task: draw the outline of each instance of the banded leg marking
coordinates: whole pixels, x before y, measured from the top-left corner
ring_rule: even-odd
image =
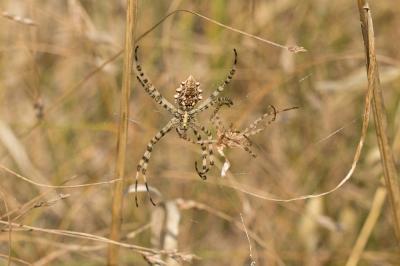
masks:
[[[149,78],[147,77],[143,71],[138,59],[138,50],[139,46],[136,46],[135,51],[134,61],[136,66],[137,78],[140,83],[147,93],[159,104],[165,109],[171,113],[173,114],[178,111],[177,110],[169,101],[164,98],[151,82]]]
[[[195,167],[196,171],[200,177],[204,180],[206,180],[207,177],[206,174],[209,170],[209,168],[207,166],[207,155],[208,157],[207,151],[207,147],[202,141],[201,135],[194,129],[192,128],[194,134],[197,138],[197,142],[200,143],[202,151],[202,171],[199,171],[197,163],[197,161],[195,161]]]
[[[218,87],[211,95],[210,97],[209,97],[196,108],[189,113],[191,114],[199,112],[200,112],[208,108],[215,103],[215,101],[220,93],[223,92],[232,79],[236,71],[237,56],[237,52],[235,48],[234,50],[234,62],[232,67],[230,71],[223,84],[219,86]]]
[[[201,130],[204,134],[208,136],[208,141],[206,142],[209,142],[208,149],[208,154],[210,167],[214,165],[213,147],[212,133],[202,125],[200,125],[194,124],[195,127]]]
[[[233,101],[230,98],[226,97],[219,97],[215,102],[217,105],[214,110],[210,118],[211,120],[212,121],[219,111],[222,106],[225,105],[229,107],[231,107],[233,105]]]
[[[137,207],[139,206],[138,204],[137,191],[138,181],[140,173],[142,174],[144,182],[146,187],[147,193],[151,202],[155,207],[157,205],[156,204],[153,200],[149,189],[147,180],[146,175],[147,168],[149,161],[151,157],[151,153],[153,149],[153,145],[154,145],[173,128],[175,122],[171,121],[168,124],[160,130],[150,141],[147,145],[146,151],[145,152],[137,167],[137,170],[135,180],[135,202]]]
[[[268,106],[271,108],[272,108],[272,114],[271,112],[267,112],[265,113],[254,121],[254,122],[250,124],[250,126],[246,128],[243,132],[244,135],[249,136],[254,135],[262,131],[266,128],[266,126],[270,124],[274,121],[275,121],[277,115],[277,111],[275,107],[272,105]],[[272,118],[264,125],[262,127],[257,129],[257,125],[267,117],[272,115]]]

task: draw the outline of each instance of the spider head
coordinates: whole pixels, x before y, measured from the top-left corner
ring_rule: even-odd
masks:
[[[176,94],[174,95],[175,101],[179,106],[181,108],[184,110],[191,110],[197,103],[199,101],[202,99],[202,91],[200,88],[200,83],[196,81],[192,75],[190,75],[185,81],[181,82],[180,86],[176,89]]]

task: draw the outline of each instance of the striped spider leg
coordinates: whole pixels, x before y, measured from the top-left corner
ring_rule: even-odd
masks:
[[[235,48],[234,50],[234,62],[232,67],[228,75],[223,84],[220,85],[211,95],[211,96],[204,101],[196,108],[195,108],[189,112],[189,114],[193,114],[198,113],[204,110],[208,109],[208,108],[216,103],[218,98],[216,97],[221,93],[222,93],[228,84],[229,84],[233,77],[236,71],[237,57],[237,52]]]
[[[164,98],[151,82],[149,78],[144,73],[138,59],[138,45],[135,49],[134,62],[136,75],[138,80],[146,92],[151,97],[166,110],[174,116],[164,128],[159,131],[151,140],[148,144],[147,148],[138,165],[135,182],[135,202],[138,207],[137,192],[137,185],[140,174],[142,174],[151,203],[155,205],[150,193],[147,182],[146,172],[153,147],[160,139],[174,128],[180,137],[186,140],[191,140],[187,135],[189,128],[197,138],[196,144],[200,144],[203,156],[203,167],[201,178],[206,179],[205,173],[208,171],[207,162],[208,157],[210,161],[210,165],[213,165],[212,152],[212,146],[210,143],[208,153],[207,153],[205,144],[200,143],[202,140],[200,132],[206,135],[210,141],[213,135],[202,125],[195,124],[197,114],[215,104],[222,105],[228,105],[231,103],[224,98],[218,98],[218,95],[224,90],[231,80],[235,72],[235,68],[237,60],[237,52],[234,50],[235,57],[233,66],[223,84],[218,87],[216,91],[196,108],[196,104],[203,98],[200,83],[196,81],[191,74],[185,81],[184,80],[176,90],[174,97],[177,107]]]
[[[213,143],[212,134],[208,129],[201,125],[199,125],[196,120],[191,126],[193,128],[193,132],[197,138],[197,142],[185,136],[184,139],[192,143],[196,144],[200,144],[202,148],[202,170],[199,170],[196,160],[195,162],[195,167],[196,171],[201,178],[205,180],[207,178],[206,173],[210,170],[207,166],[207,158],[208,156],[210,167],[214,165],[213,147]],[[216,107],[213,112],[211,117],[216,116],[221,107],[225,105],[230,107],[234,104],[231,99],[227,97],[220,97],[215,100]],[[197,129],[208,136],[208,140],[201,140],[201,136],[197,134]],[[208,144],[208,155],[207,153],[205,144]]]
[[[151,82],[149,78],[145,75],[140,64],[138,60],[138,50],[139,46],[136,46],[135,51],[135,57],[134,55],[135,60],[134,60],[136,65],[137,79],[142,86],[149,95],[150,96],[159,104],[165,109],[169,112],[174,115],[178,112],[178,109],[161,95],[161,94],[155,87]]]
[[[139,176],[141,172],[144,181],[149,198],[151,202],[155,207],[156,205],[151,196],[148,185],[146,175],[147,168],[151,155],[153,148],[154,145],[163,137],[169,132],[178,124],[178,120],[175,118],[173,118],[153,137],[147,145],[146,151],[145,152],[137,167],[137,170],[135,180],[135,201],[137,208],[138,206],[137,189]]]

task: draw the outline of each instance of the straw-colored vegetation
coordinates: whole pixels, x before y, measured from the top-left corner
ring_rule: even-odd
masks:
[[[398,48],[400,7],[391,0],[373,1],[367,9],[364,1],[323,1],[319,0],[239,1],[218,0],[208,1],[138,1],[137,24],[126,25],[127,1],[89,1],[85,0],[43,1],[2,0],[0,4],[0,245],[0,265],[157,265],[163,262],[173,265],[398,265],[400,258],[398,246],[399,220],[398,155],[400,151],[400,53]],[[133,28],[141,48],[141,63],[146,73],[164,96],[172,102],[175,89],[191,74],[200,82],[205,98],[223,81],[231,65],[233,47],[238,51],[237,72],[223,95],[233,99],[234,106],[221,108],[219,115],[226,125],[234,122],[234,128],[243,129],[273,105],[279,110],[296,106],[300,109],[279,113],[276,120],[260,133],[251,137],[257,159],[240,149],[224,149],[231,165],[225,177],[220,177],[224,159],[217,156],[216,163],[205,182],[195,173],[194,160],[201,161],[201,147],[182,140],[172,131],[154,146],[146,177],[158,207],[151,206],[142,183],[138,187],[140,208],[135,207],[132,187],[138,163],[148,142],[171,116],[148,96],[132,74],[132,85],[126,75],[131,66],[124,63],[123,49],[135,46],[124,42]],[[127,142],[124,146],[124,100],[129,99],[126,86],[131,86]],[[122,223],[119,228],[118,199],[113,200],[125,175],[128,184],[123,188]],[[216,133],[209,120],[212,110],[199,114],[199,120]],[[192,10],[206,17],[187,12],[175,12],[152,29],[163,17],[178,9]],[[377,123],[367,124],[368,117]],[[363,23],[363,33],[360,27],[360,16]],[[130,50],[125,59],[133,57]],[[314,196],[329,191],[333,193]]]

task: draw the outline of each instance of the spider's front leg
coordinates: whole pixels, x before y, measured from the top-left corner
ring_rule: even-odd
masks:
[[[234,51],[234,62],[232,67],[228,75],[223,84],[218,87],[213,93],[196,108],[191,111],[190,114],[193,114],[198,113],[208,108],[214,104],[215,104],[218,96],[221,92],[223,92],[232,79],[236,71],[237,56],[237,52],[235,48]]]
[[[168,124],[161,129],[150,141],[147,145],[146,151],[142,157],[137,167],[137,170],[135,180],[135,202],[137,207],[139,206],[138,204],[137,191],[138,181],[140,173],[141,171],[146,188],[149,198],[151,202],[155,207],[156,205],[151,196],[147,181],[146,174],[147,169],[151,154],[154,145],[173,128],[176,124],[176,123],[175,119],[173,119],[168,122]]]
[[[136,46],[134,60],[136,67],[135,69],[137,73],[137,78],[140,83],[148,94],[159,104],[165,109],[171,113],[171,114],[175,114],[177,112],[177,108],[162,96],[161,94],[155,87],[150,80],[145,74],[143,71],[138,59],[138,50],[139,46]]]

